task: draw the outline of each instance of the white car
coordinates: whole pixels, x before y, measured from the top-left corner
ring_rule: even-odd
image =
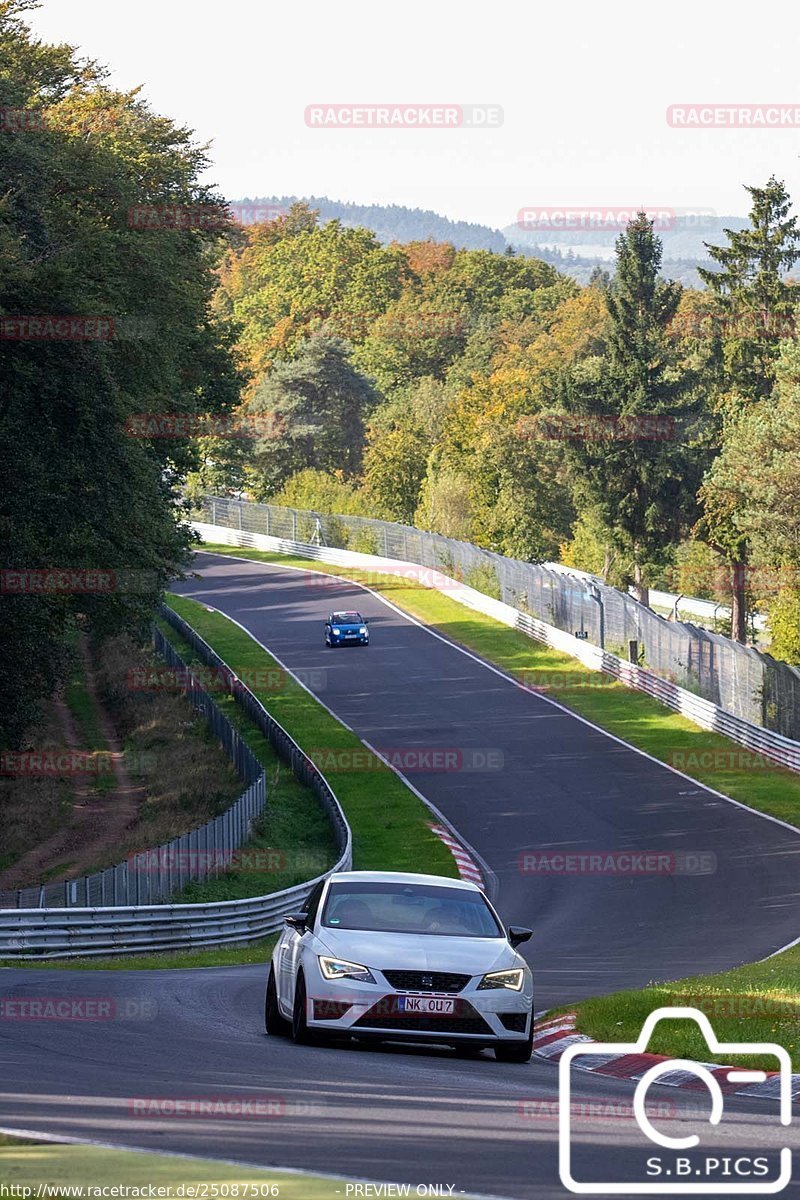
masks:
[[[447,1044],[459,1049],[492,1047],[499,1062],[526,1062],[531,1058],[533,1030],[533,983],[531,969],[515,948],[531,937],[531,930],[512,926],[507,932],[482,891],[472,883],[437,876],[389,872],[341,872],[316,884],[303,911],[286,917],[286,924],[273,952],[266,990],[265,1025],[268,1035],[290,1034],[296,1042],[311,1042],[325,1035]]]

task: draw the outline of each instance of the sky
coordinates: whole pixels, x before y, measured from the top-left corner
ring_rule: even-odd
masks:
[[[152,108],[193,129],[199,142],[209,142],[214,167],[206,176],[229,199],[274,195],[316,195],[362,203],[402,204],[496,227],[513,224],[522,209],[637,206],[744,215],[750,206],[742,184],[763,184],[773,172],[800,202],[800,94],[796,50],[800,5],[766,0],[757,5],[679,0],[669,3],[587,0],[549,4],[499,0],[490,5],[407,0],[401,5],[313,0],[291,5],[248,0],[208,3],[201,0],[47,0],[28,17],[38,37],[69,44],[111,68],[111,83],[125,90],[141,84]],[[309,125],[308,106],[347,120],[332,105],[437,105],[445,122],[464,105],[482,105],[483,127],[346,128]],[[772,106],[792,106],[780,128],[678,127],[667,122],[669,106]]]

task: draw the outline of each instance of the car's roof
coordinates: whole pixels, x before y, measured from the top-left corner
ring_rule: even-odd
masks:
[[[415,873],[380,871],[350,871],[334,873],[330,877],[333,882],[357,882],[392,883],[424,884],[445,887],[453,887],[465,890],[480,891],[477,885],[464,880],[427,874]]]

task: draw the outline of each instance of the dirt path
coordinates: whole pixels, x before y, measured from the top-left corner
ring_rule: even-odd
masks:
[[[82,636],[78,642],[85,672],[87,692],[96,709],[106,746],[112,753],[116,787],[106,790],[95,790],[89,773],[77,775],[73,778],[73,803],[71,813],[65,825],[48,839],[33,848],[0,874],[0,890],[10,890],[36,885],[44,879],[47,883],[76,878],[95,869],[98,862],[106,862],[112,849],[124,841],[125,832],[135,820],[140,806],[145,798],[144,788],[133,784],[124,762],[121,744],[107,712],[99,699],[97,685],[86,638]],[[84,751],[98,748],[85,746],[78,726],[63,697],[61,692],[52,699],[61,728],[65,748]]]

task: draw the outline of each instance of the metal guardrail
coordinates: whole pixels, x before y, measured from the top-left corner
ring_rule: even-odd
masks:
[[[184,949],[223,944],[236,944],[260,938],[280,929],[286,915],[300,908],[320,876],[295,887],[261,897],[207,904],[167,905],[34,910],[28,909],[0,911],[0,959],[41,957],[46,958],[90,957]],[[345,863],[341,860],[335,869],[345,869]]]
[[[579,660],[587,667],[611,675],[626,686],[643,692],[702,727],[724,735],[758,755],[800,773],[800,743],[726,711],[707,699],[652,671],[634,664],[604,649],[445,575],[441,569],[421,568],[415,563],[316,544],[307,544],[284,538],[193,521],[194,530],[205,540],[286,553],[336,565],[356,567],[382,574],[395,573],[441,591],[455,601],[489,616]],[[692,764],[688,750],[682,766],[678,760],[673,765],[690,773],[693,766],[715,765],[702,763]]]
[[[233,944],[260,938],[279,929],[286,915],[301,906],[315,884],[333,871],[346,870],[352,865],[352,835],[339,801],[318,768],[212,648],[174,611],[163,605],[161,615],[191,644],[203,661],[231,681],[231,690],[283,760],[290,765],[296,778],[314,791],[331,819],[340,855],[334,867],[304,883],[259,897],[202,904],[105,904],[76,907],[17,908],[0,910],[0,957],[8,959],[36,957],[59,958],[184,949],[223,943]],[[261,808],[265,801],[265,779],[263,772],[247,792],[260,788]],[[174,649],[163,639],[172,663],[184,664]],[[259,769],[263,769],[231,725],[231,731]],[[174,889],[189,880],[177,881],[173,878]],[[202,845],[193,847],[202,859]],[[228,721],[208,696],[223,721]],[[202,833],[196,830],[186,838]],[[158,849],[170,849],[174,843]],[[224,870],[224,861],[217,869]]]

